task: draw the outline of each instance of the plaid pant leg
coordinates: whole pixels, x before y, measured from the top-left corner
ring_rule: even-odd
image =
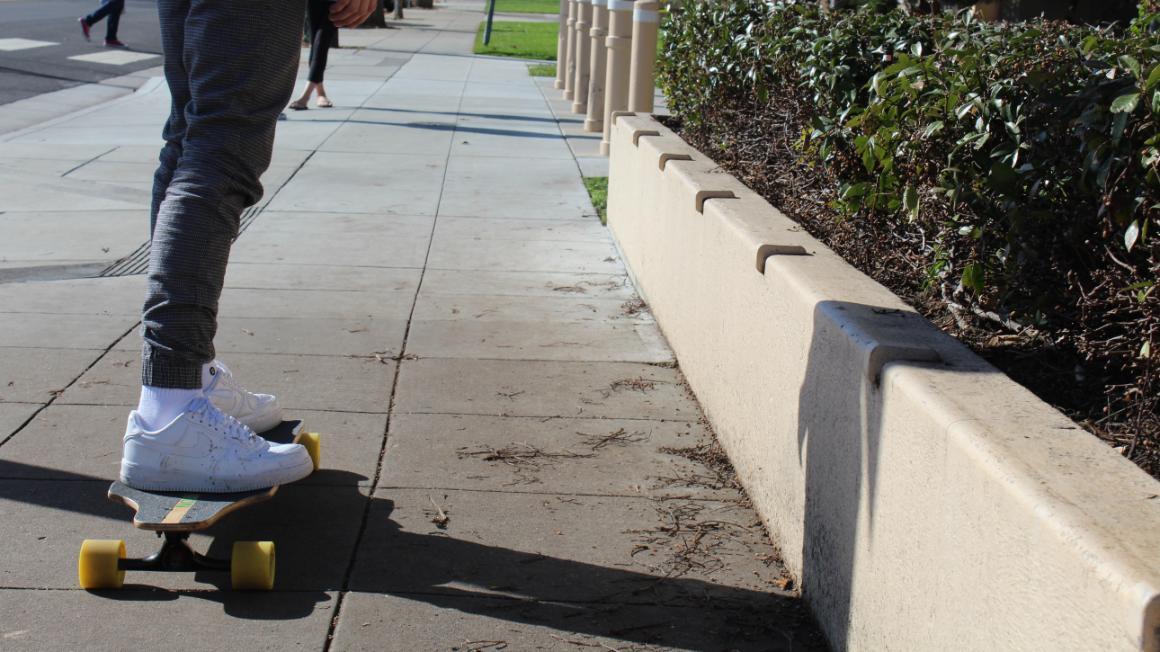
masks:
[[[213,359],[218,306],[230,250],[243,209],[259,201],[263,191],[258,178],[269,167],[277,118],[292,94],[298,64],[305,0],[158,0],[167,78],[174,104],[164,132],[166,141],[155,178],[151,255],[148,272],[148,291],[143,310],[143,385],[191,389],[201,387],[201,366]]]

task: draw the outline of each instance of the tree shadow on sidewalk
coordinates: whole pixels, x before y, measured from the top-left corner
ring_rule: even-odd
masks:
[[[377,121],[356,119],[336,120],[310,120],[308,124],[323,124],[330,123],[344,125],[351,124],[386,127],[400,127],[435,131],[452,132],[456,134],[475,134],[516,138],[526,138],[543,140],[564,141],[565,139],[598,140],[602,136],[592,135],[571,135],[566,137],[559,132],[550,132],[544,133],[495,128],[481,127],[451,123],[423,122],[403,122]]]
[[[374,107],[360,106],[356,111],[377,111],[395,113],[427,114],[438,115],[473,117],[488,119],[524,122],[541,122],[552,125],[563,121],[554,117],[526,116],[511,114],[504,114],[486,113],[426,110],[385,107]],[[571,122],[584,122],[580,119],[567,119]]]

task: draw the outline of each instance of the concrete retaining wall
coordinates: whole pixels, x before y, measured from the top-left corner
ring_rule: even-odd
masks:
[[[621,114],[613,119],[608,221],[640,290],[652,308],[719,437],[834,647],[865,650],[1160,650],[1160,484],[918,315],[891,292],[859,272],[651,117]]]

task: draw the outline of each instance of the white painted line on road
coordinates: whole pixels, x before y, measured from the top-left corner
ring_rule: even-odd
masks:
[[[115,50],[67,57],[72,60],[111,65],[124,65],[153,58],[157,58],[159,55],[147,53],[136,52],[121,50]]]
[[[59,45],[59,43],[19,38],[2,38],[0,41],[0,51],[15,51],[35,48],[49,46]]]

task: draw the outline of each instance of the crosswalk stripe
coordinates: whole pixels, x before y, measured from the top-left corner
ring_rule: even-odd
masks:
[[[20,38],[0,38],[0,51],[15,51],[55,45],[60,43]]]
[[[153,58],[157,58],[159,55],[147,53],[136,52],[121,50],[106,51],[68,57],[70,60],[111,65],[124,65]]]

